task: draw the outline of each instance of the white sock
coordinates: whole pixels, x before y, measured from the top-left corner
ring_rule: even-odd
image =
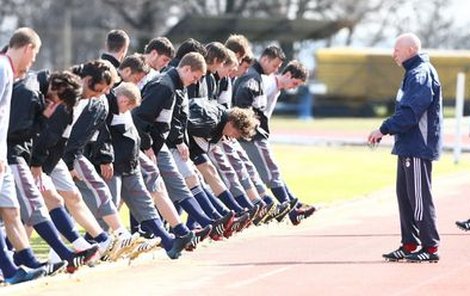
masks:
[[[123,235],[130,236],[130,232],[124,227],[121,227],[117,229],[114,232],[114,233],[116,236],[120,236]]]
[[[76,251],[82,251],[90,248],[91,246],[91,244],[82,237],[80,237],[71,243]]]
[[[108,236],[107,240],[103,241],[99,243],[98,242],[99,250],[100,254],[103,255],[105,253],[109,246],[112,242],[112,237],[110,236]]]
[[[50,249],[48,257],[48,261],[51,263],[57,263],[62,261],[62,260],[56,252],[51,248]]]

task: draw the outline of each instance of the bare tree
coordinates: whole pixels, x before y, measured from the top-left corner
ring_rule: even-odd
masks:
[[[132,1],[122,0],[100,0],[106,5],[115,13],[120,17],[122,21],[129,25],[137,35],[138,40],[137,45],[138,50],[142,50],[145,44],[156,35],[164,33],[168,27],[167,21],[172,15],[170,11],[178,1],[172,0],[162,0],[158,1],[152,0],[136,0]]]

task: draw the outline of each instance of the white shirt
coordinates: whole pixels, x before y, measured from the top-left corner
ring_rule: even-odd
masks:
[[[4,55],[0,55],[0,159],[6,163],[7,159],[7,138],[10,115],[10,110],[14,77],[12,66],[8,57]]]

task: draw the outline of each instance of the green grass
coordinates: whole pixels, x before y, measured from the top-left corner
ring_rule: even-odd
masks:
[[[310,131],[319,131],[332,130],[347,131],[368,130],[378,127],[384,119],[379,118],[363,118],[359,119],[355,118],[316,118],[312,120],[301,120],[290,117],[281,117],[277,116],[270,122],[272,131],[281,130]]]
[[[363,196],[386,187],[394,188],[396,169],[396,157],[390,154],[390,148],[379,148],[372,150],[366,147],[322,147],[274,145],[275,156],[281,168],[281,172],[290,189],[304,201],[315,204],[320,203],[331,203]],[[453,163],[452,156],[445,153],[441,159],[433,164],[433,178],[470,169],[470,161],[463,160],[458,166]]]

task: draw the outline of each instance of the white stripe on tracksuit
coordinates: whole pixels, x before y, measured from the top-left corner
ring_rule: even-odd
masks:
[[[414,216],[416,221],[422,221],[423,219],[423,205],[422,186],[421,165],[421,159],[417,158],[413,158],[414,179],[415,201],[415,209]]]

